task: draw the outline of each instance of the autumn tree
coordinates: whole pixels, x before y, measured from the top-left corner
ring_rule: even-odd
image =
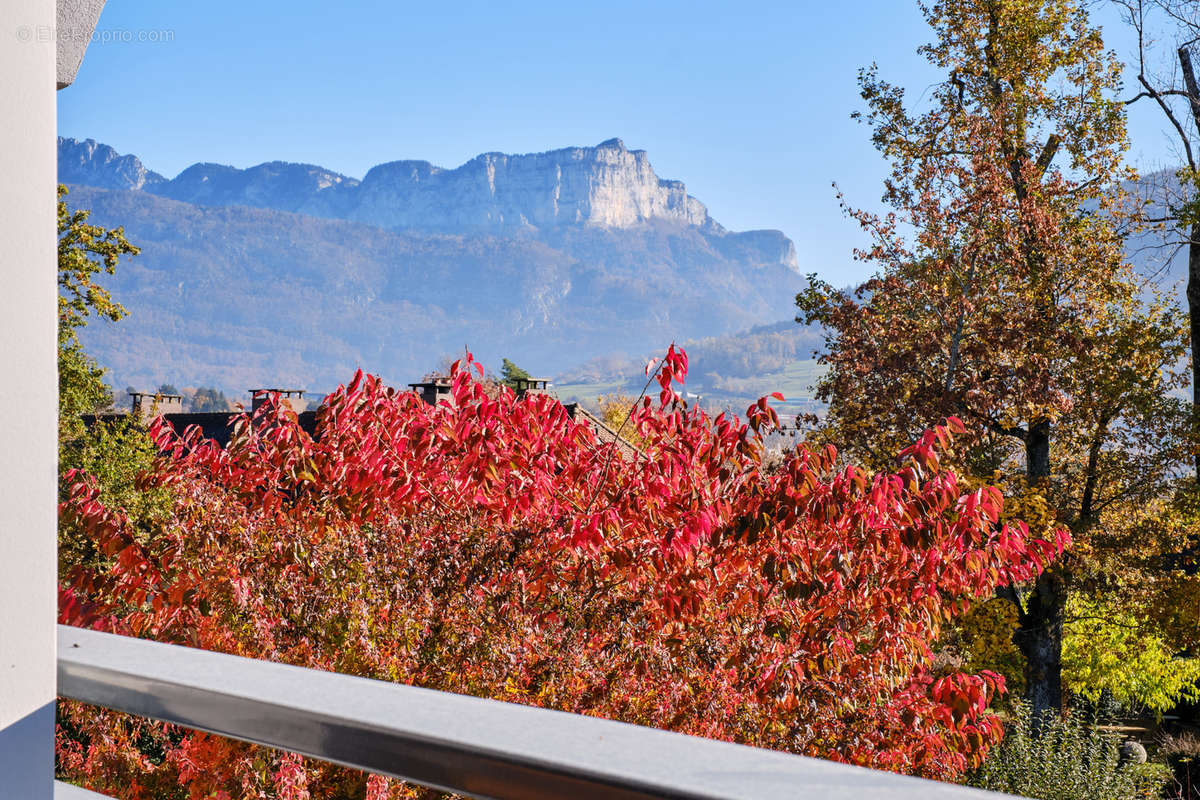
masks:
[[[639,444],[640,439],[630,423],[635,407],[638,402],[637,398],[621,393],[611,393],[597,397],[597,404],[601,421],[620,436],[635,445]]]
[[[970,474],[1007,485],[1032,525],[1069,524],[1077,541],[1073,554],[1028,586],[1014,584],[1004,591],[1019,617],[1015,640],[1026,661],[1028,696],[1037,710],[1062,707],[1062,637],[1070,588],[1086,584],[1105,592],[1124,580],[1121,546],[1108,532],[1126,510],[1157,497],[1182,455],[1181,404],[1168,396],[1183,380],[1174,370],[1186,344],[1186,324],[1165,298],[1149,297],[1127,263],[1112,218],[1122,213],[1122,160],[1127,138],[1118,91],[1122,69],[1077,0],[944,0],[920,5],[935,37],[921,52],[946,77],[926,93],[921,110],[912,110],[901,88],[883,81],[872,66],[859,75],[874,146],[892,163],[882,200],[892,209],[884,216],[849,209],[873,242],[857,256],[879,268],[875,276],[852,293],[813,280],[797,298],[802,322],[820,322],[828,332],[821,397],[830,403],[826,435],[844,442],[855,456],[883,469],[896,446],[934,419],[960,415],[969,430],[960,462]]]

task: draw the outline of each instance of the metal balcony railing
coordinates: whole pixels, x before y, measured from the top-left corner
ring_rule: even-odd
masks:
[[[680,800],[751,799],[963,800],[999,796],[960,787],[573,714],[494,701],[60,626],[58,634],[58,692],[61,696],[476,797],[539,800],[553,798],[676,798]],[[82,800],[99,797],[59,783],[56,800]]]

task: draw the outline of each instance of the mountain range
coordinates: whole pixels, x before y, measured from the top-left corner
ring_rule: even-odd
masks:
[[[421,161],[395,161],[375,166],[360,180],[315,165],[271,162],[245,169],[199,162],[170,180],[131,156],[93,140],[58,139],[59,181],[69,186],[68,206],[92,210],[92,223],[123,228],[142,254],[121,264],[108,285],[131,314],[117,324],[93,323],[84,332],[84,345],[109,369],[115,386],[210,385],[240,392],[250,386],[296,385],[323,390],[347,379],[359,365],[397,384],[416,379],[467,345],[489,367],[508,357],[532,372],[553,375],[608,354],[653,352],[674,341],[720,336],[788,318],[801,281],[794,244],[779,230],[727,231],[679,181],[658,178],[645,151],[628,149],[621,140],[527,155],[483,154],[452,170]]]

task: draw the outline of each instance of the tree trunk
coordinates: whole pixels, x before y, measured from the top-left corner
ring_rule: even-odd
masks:
[[[1026,659],[1027,697],[1035,713],[1035,732],[1043,714],[1048,711],[1062,713],[1061,653],[1063,620],[1065,612],[1066,590],[1057,574],[1049,571],[1040,576],[1023,609],[1018,608],[1019,626],[1012,639]],[[1050,477],[1050,447],[1051,425],[1049,420],[1031,421],[1025,440],[1027,474],[1031,487]]]
[[[1045,419],[1032,422],[1025,437],[1027,475],[1031,486],[1050,477],[1050,445],[1051,423]]]
[[[1193,394],[1192,419],[1194,431],[1200,431],[1200,222],[1192,225],[1188,253],[1188,280],[1186,292],[1189,313],[1192,366],[1192,374],[1191,379]],[[1200,485],[1200,452],[1195,455],[1196,481]]]
[[[1026,603],[1026,608],[1019,611],[1019,628],[1012,638],[1026,660],[1027,698],[1034,712],[1034,731],[1039,730],[1043,715],[1050,710],[1059,715],[1063,710],[1061,653],[1066,594],[1065,588],[1055,574],[1048,572],[1040,576]]]
[[[1192,377],[1193,399],[1192,415],[1193,433],[1200,429],[1197,423],[1200,419],[1200,342],[1200,220],[1194,220],[1190,228],[1189,245],[1187,297],[1190,323],[1190,334],[1192,354]],[[1189,106],[1194,124],[1200,127],[1200,83],[1198,83],[1189,48],[1190,44],[1185,44],[1177,50]],[[1197,169],[1190,143],[1177,121],[1176,126],[1183,138],[1191,179],[1195,181]],[[1195,456],[1196,482],[1200,484],[1200,452]]]

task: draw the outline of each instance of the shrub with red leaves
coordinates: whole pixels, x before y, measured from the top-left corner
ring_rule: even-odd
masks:
[[[227,448],[157,423],[152,432],[163,453],[144,482],[171,491],[174,512],[153,530],[137,530],[118,509],[103,508],[88,476],[72,474],[60,524],[93,540],[107,560],[62,576],[61,619],[66,623],[248,656],[598,716],[946,780],[977,764],[1003,731],[986,708],[1003,681],[995,674],[932,676],[930,645],[948,619],[997,585],[1033,577],[1065,542],[1032,540],[1024,526],[1001,524],[1002,499],[995,489],[970,490],[938,463],[960,423],[950,420],[901,453],[895,473],[872,475],[837,464],[835,450],[798,448],[774,469],[763,466],[760,433],[778,421],[766,399],[749,408],[747,421],[686,407],[674,390],[688,371],[685,353],[672,348],[657,369],[659,403],[639,402],[631,417],[643,443],[639,456],[623,458],[547,394],[486,393],[469,357],[454,366],[452,399],[434,407],[361,374],[325,399],[311,437],[283,404],[269,402],[239,421]],[[116,713],[62,703],[59,732],[59,774],[97,790],[127,798],[271,797],[399,797],[419,792],[402,784]]]

